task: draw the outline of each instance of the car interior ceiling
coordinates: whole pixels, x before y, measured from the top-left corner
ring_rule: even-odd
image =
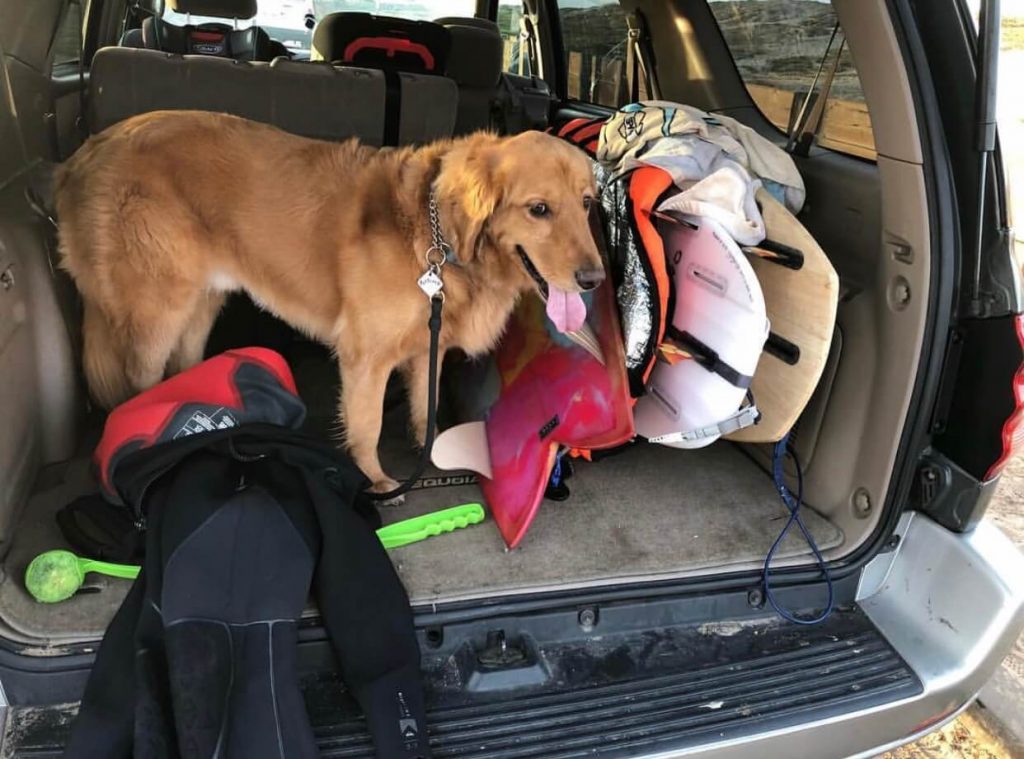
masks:
[[[881,519],[899,440],[911,399],[928,309],[931,246],[917,118],[895,36],[878,33],[887,28],[886,0],[833,0],[869,104],[878,157],[876,162],[817,147],[796,162],[807,186],[808,204],[799,219],[819,242],[841,277],[837,328],[826,372],[796,431],[795,446],[804,465],[806,520],[826,558],[841,559],[869,540]],[[58,269],[53,230],[25,204],[26,187],[44,185],[55,154],[78,140],[76,74],[50,69],[51,23],[30,23],[15,34],[0,33],[4,97],[0,97],[0,159],[0,269],[14,267],[19,285],[9,302],[13,319],[0,321],[0,371],[5,387],[0,403],[0,540],[5,578],[0,585],[0,634],[29,644],[97,639],[123,598],[124,584],[100,578],[92,590],[55,609],[35,604],[18,581],[30,557],[62,542],[53,519],[57,509],[92,486],[89,458],[103,418],[87,408],[81,377],[75,288]],[[776,535],[783,512],[766,471],[768,448],[720,443],[695,452],[643,445],[602,461],[577,464],[569,501],[543,504],[528,545],[507,553],[496,530],[464,530],[447,540],[407,546],[392,554],[415,605],[480,599],[532,591],[695,576],[757,568]],[[663,98],[734,116],[780,144],[786,140],[751,101],[706,0],[623,0],[624,9],[641,12],[648,22]],[[310,429],[331,435],[339,380],[329,355],[239,297],[221,317],[207,352],[258,340],[286,355],[309,410]],[[369,103],[342,71],[334,71],[331,86],[302,89],[303,66],[330,65],[279,61],[258,65],[259,84],[231,91],[259,119],[270,83],[295,82],[288,95],[309,105],[289,110],[291,121],[283,127],[310,136],[379,135],[383,111],[338,108],[331,98]],[[455,103],[472,103],[473,77],[414,92],[402,106],[401,139],[415,143],[467,129],[475,121]],[[87,123],[93,132],[148,105],[146,87],[123,82],[154,64],[147,51],[122,48],[96,57],[89,89],[95,96],[98,72],[109,78],[108,99],[89,102]],[[389,391],[382,448],[385,466],[399,473],[411,470],[415,457],[405,440],[403,399]],[[480,498],[474,484],[414,492],[403,507],[384,514],[386,522]],[[182,80],[221,71],[220,61],[168,62]],[[790,535],[776,564],[805,564],[811,554],[802,542]],[[36,0],[28,16],[55,21],[64,6],[63,0]],[[34,126],[47,120],[51,99],[56,101],[56,139]],[[194,97],[226,97],[227,87],[211,84],[207,92],[198,83]],[[913,297],[894,304],[891,286],[905,281]],[[446,387],[448,421],[457,404]],[[543,18],[545,4],[528,3]],[[117,19],[107,2],[103,19]]]

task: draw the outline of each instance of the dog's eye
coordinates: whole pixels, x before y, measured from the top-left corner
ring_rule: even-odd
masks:
[[[546,203],[539,202],[530,206],[529,210],[532,216],[538,218],[542,218],[548,216],[550,212],[550,210]]]
[[[589,212],[593,202],[593,198],[590,196],[585,196],[583,199],[583,206],[584,210]]]

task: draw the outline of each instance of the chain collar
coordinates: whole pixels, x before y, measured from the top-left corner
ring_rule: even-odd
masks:
[[[427,249],[424,255],[428,267],[416,282],[430,300],[444,299],[442,272],[442,267],[454,256],[451,246],[444,240],[440,225],[439,210],[436,197],[432,190],[429,197],[428,209],[431,232],[431,244]]]
[[[429,266],[442,266],[447,262],[454,259],[454,251],[448,242],[444,240],[441,228],[438,203],[435,193],[431,190],[428,203],[429,219],[431,230],[431,244],[424,255]]]

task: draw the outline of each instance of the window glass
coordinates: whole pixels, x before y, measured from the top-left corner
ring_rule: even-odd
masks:
[[[53,56],[52,65],[57,66],[77,63],[80,56],[82,15],[81,5],[75,1],[69,5],[55,37],[52,52]]]
[[[629,87],[627,67],[627,25],[625,13],[617,2],[594,3],[583,0],[563,0],[559,6],[567,78],[568,98],[613,107],[623,106],[629,99]],[[641,78],[640,99],[646,98],[645,85]]]
[[[499,0],[497,22],[503,41],[503,71],[526,76],[531,74],[529,56],[525,46],[520,46],[521,24],[523,13],[523,8],[521,0]]]
[[[476,0],[312,0],[317,19],[331,12],[365,12],[377,15],[398,17],[416,20],[432,20],[444,17],[473,17],[476,11]],[[288,0],[261,0],[261,6],[263,2],[272,3],[288,2]]]
[[[312,40],[312,31],[306,24],[308,16],[315,16],[315,3],[311,0],[260,0],[257,4],[258,10],[254,22],[266,32],[270,38],[278,41],[299,57],[308,57]]]
[[[708,0],[751,97],[768,119],[781,130],[787,131],[801,106],[828,47],[837,20],[831,3],[817,0],[777,0],[770,2],[755,0]],[[875,158],[875,147],[870,118],[854,63],[847,46],[843,45],[818,136],[818,144],[829,148],[869,158]],[[833,44],[820,81],[826,79],[842,36],[841,30]]]

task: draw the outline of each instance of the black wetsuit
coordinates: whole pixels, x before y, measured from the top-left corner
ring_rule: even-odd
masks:
[[[166,757],[314,757],[318,754],[296,674],[297,624],[311,586],[346,684],[365,712],[378,756],[393,759],[428,756],[417,645],[407,595],[374,531],[374,510],[362,494],[366,481],[347,458],[331,447],[276,425],[254,424],[192,436],[154,446],[125,458],[115,473],[117,489],[129,504],[140,504],[148,522],[143,570],[107,631],[91,674],[66,757],[104,759]]]

